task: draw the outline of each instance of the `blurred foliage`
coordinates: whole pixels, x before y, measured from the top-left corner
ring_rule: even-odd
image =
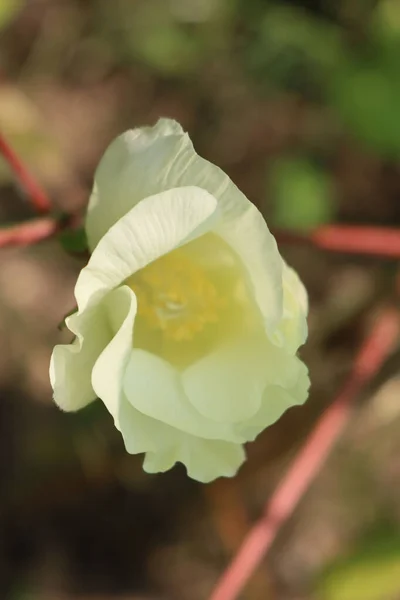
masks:
[[[400,120],[398,114],[398,108],[400,100],[400,80],[398,75],[400,60],[400,5],[390,0],[383,0],[378,6],[365,33],[366,39],[365,43],[356,48],[354,52],[348,55],[346,60],[337,71],[331,90],[333,103],[341,115],[345,123],[349,125],[357,136],[378,152],[396,158],[400,153]]]
[[[274,224],[295,229],[311,229],[323,223],[334,221],[334,205],[331,179],[328,174],[305,159],[294,159],[282,158],[273,165],[271,171],[271,189],[275,210],[272,215]]]
[[[134,59],[167,76],[186,76],[193,73],[208,61],[218,49],[229,21],[230,10],[228,0],[153,0],[149,2],[128,2],[124,0],[117,0],[111,3],[106,0],[100,0],[97,6],[98,13],[97,18],[105,37],[122,60],[127,61]]]
[[[323,20],[319,20],[302,9],[288,6],[276,6],[272,5],[255,22],[250,24],[248,37],[244,44],[245,63],[253,77],[267,90],[271,90],[271,86],[299,92],[311,98],[319,98],[324,94],[333,71],[337,68],[343,50],[341,46],[340,31],[336,26]]]
[[[57,72],[66,74],[74,81],[103,81],[122,69],[135,74],[141,68],[145,86],[158,81],[186,91],[204,113],[204,122],[213,127],[224,112],[229,113],[230,92],[221,91],[215,98],[209,97],[210,88],[221,89],[231,81],[262,101],[293,99],[326,111],[325,130],[319,140],[303,140],[314,147],[303,149],[308,156],[310,149],[317,160],[334,156],[341,136],[345,133],[379,158],[395,160],[400,153],[400,79],[397,74],[400,61],[400,4],[395,0],[303,0],[143,0],[132,2],[128,0],[92,0],[85,2],[70,0],[64,3],[37,2],[38,9],[43,6],[43,16],[28,55],[29,72],[54,76]],[[54,147],[40,133],[29,99],[17,98],[17,105],[13,99],[17,92],[8,89],[0,100],[0,120],[15,138],[16,148],[38,165],[52,185],[51,174],[61,170]],[[293,192],[278,184],[281,206],[277,206],[275,214],[280,224],[301,227],[313,226],[333,217],[329,178],[333,177],[329,165],[323,177],[310,169],[307,158],[292,169],[302,189],[311,186],[310,197],[301,201],[304,207],[294,208],[294,200],[280,198]],[[2,0],[1,9],[9,20],[21,7],[21,1]],[[31,122],[27,128],[14,117],[19,113]],[[13,69],[7,64],[7,51],[2,58],[6,72]]]
[[[8,25],[13,18],[17,16],[19,10],[22,8],[24,0],[1,0],[0,5],[0,33],[2,28]]]
[[[59,234],[59,240],[62,246],[67,253],[74,254],[82,254],[88,250],[88,246],[86,233],[84,228],[82,227],[75,229],[67,229]]]
[[[320,585],[320,592],[319,599],[324,600],[380,600],[397,598],[400,593],[400,532],[396,533],[396,529],[391,529],[383,533],[369,535],[363,541],[359,548],[350,556],[341,560],[330,568],[324,577]]]

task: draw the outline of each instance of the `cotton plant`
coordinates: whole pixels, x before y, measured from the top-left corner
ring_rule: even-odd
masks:
[[[296,353],[307,337],[307,294],[296,272],[285,263],[260,212],[218,167],[197,155],[188,135],[177,122],[162,118],[155,126],[138,128],[125,133],[110,144],[99,164],[87,210],[85,226],[91,257],[80,273],[75,288],[77,311],[66,318],[66,326],[75,336],[73,343],[54,347],[49,371],[56,404],[65,411],[77,411],[98,398],[105,404],[121,434],[128,454],[144,453],[143,469],[149,473],[165,472],[178,462],[184,463],[190,477],[202,482],[235,475],[245,459],[244,443],[251,442],[290,407],[303,404],[308,396],[309,381],[307,369]]]

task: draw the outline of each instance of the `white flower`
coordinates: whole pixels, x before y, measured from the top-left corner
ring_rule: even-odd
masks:
[[[306,338],[307,295],[298,277],[283,261],[261,214],[220,169],[197,155],[187,134],[175,121],[161,119],[154,127],[134,129],[114,140],[98,166],[86,221],[86,231],[92,256],[80,273],[75,290],[78,311],[66,319],[66,325],[77,336],[72,344],[55,346],[49,370],[56,403],[66,411],[76,411],[99,397],[110,412],[129,453],[145,453],[144,468],[147,472],[167,471],[178,461],[184,463],[190,476],[205,483],[219,476],[233,476],[245,459],[243,444],[255,438],[262,430],[276,421],[285,410],[306,400],[309,382],[306,367],[295,354]]]

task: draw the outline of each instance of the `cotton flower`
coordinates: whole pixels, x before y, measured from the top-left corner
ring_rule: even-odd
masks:
[[[65,411],[76,411],[100,397],[111,414],[129,453],[145,453],[143,468],[149,473],[168,471],[177,461],[184,464],[190,477],[205,483],[221,476],[233,476],[245,459],[243,444],[253,439],[290,407],[305,402],[309,384],[307,369],[295,353],[307,337],[307,295],[296,273],[283,260],[261,214],[220,169],[197,155],[189,138],[178,123],[163,118],[153,127],[137,128],[118,137],[107,150],[98,167],[86,217],[86,231],[92,256],[80,273],[75,288],[77,312],[66,319],[66,325],[76,338],[70,345],[55,346],[49,371],[56,404]]]

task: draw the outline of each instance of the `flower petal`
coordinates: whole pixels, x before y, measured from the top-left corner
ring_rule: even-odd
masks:
[[[150,451],[145,454],[143,465],[143,470],[148,473],[152,474],[159,473],[163,473],[173,468],[178,461],[177,456],[177,450],[176,446],[170,446],[169,448],[158,451],[150,452]]]
[[[192,405],[206,418],[225,423],[236,423],[250,419],[259,411],[266,386],[275,385],[290,387],[297,381],[301,362],[270,343],[268,339],[264,337],[240,338],[228,346],[221,347],[186,369],[182,376],[185,391]]]
[[[50,364],[50,379],[54,394],[54,400],[59,407],[66,411],[76,411],[93,401],[97,397],[91,385],[91,373],[97,358],[111,338],[112,334],[102,307],[96,307],[80,315],[76,313],[66,318],[67,327],[77,335],[73,343],[66,345],[57,345],[53,351]]]
[[[296,272],[284,262],[283,278],[284,300],[284,312],[283,319],[279,327],[279,331],[283,337],[281,344],[290,352],[294,354],[298,349],[306,341],[308,333],[307,319],[308,309],[308,300],[307,293],[301,281]]]
[[[127,278],[141,268],[180,245],[205,233],[218,218],[216,211],[217,203],[214,197],[204,190],[192,186],[172,189],[147,198],[124,215],[104,236],[96,247],[87,265],[81,272],[75,288],[75,295],[80,312],[89,304],[99,300],[106,292],[119,285]]]
[[[137,306],[136,297],[133,291],[126,285],[111,291],[103,301],[105,310],[108,315],[111,329],[114,334],[111,340],[98,357],[92,371],[92,385],[98,397],[102,400],[114,419],[116,427],[121,431],[120,412],[120,406],[122,394],[122,382],[125,369],[130,357],[132,347],[133,329]]]
[[[283,311],[283,299],[282,276],[283,262],[278,250],[275,239],[270,232],[263,217],[256,207],[249,202],[246,210],[233,219],[224,219],[215,230],[239,257],[248,278],[249,289],[252,290],[255,301],[258,306],[268,333],[272,334],[282,317]]]
[[[180,432],[167,424],[147,416],[137,410],[130,404],[125,395],[122,392],[118,408],[118,417],[119,427],[124,441],[125,447],[128,453],[135,454],[149,451],[167,455],[170,451],[171,446],[175,444]]]
[[[172,188],[190,186],[196,186],[208,191],[218,200],[221,209],[226,217],[234,217],[248,208],[249,202],[246,198],[223,171],[197,154],[189,137],[175,121],[162,119],[153,128],[141,128],[126,132],[111,144],[101,161],[95,176],[95,183],[87,214],[86,229],[90,250],[94,248],[110,227],[140,201],[147,197]]]
[[[271,385],[266,388],[263,395],[262,404],[259,411],[249,420],[242,424],[238,425],[238,431],[244,436],[247,441],[253,441],[264,429],[277,421],[287,409],[297,405],[301,405],[307,400],[309,387],[310,384],[307,367],[297,357],[293,357],[298,363],[298,374],[297,379],[293,386],[289,388],[285,388],[277,385]]]
[[[182,438],[177,445],[165,452],[148,452],[145,457],[143,467],[146,472],[150,473],[163,472],[171,468],[177,461],[184,464],[190,477],[202,483],[207,483],[221,476],[230,477],[235,475],[245,459],[245,452],[242,445],[216,440],[206,440],[182,434]]]
[[[126,397],[135,408],[147,416],[160,420],[181,431],[209,439],[221,439],[229,441],[242,441],[241,437],[232,435],[232,428],[229,423],[217,423],[206,418],[196,411],[186,397],[179,372],[172,367],[169,363],[145,350],[134,348],[124,375],[123,387]]]
[[[136,314],[136,299],[134,294],[128,286],[123,286],[109,293],[103,302],[104,309],[109,319],[113,337],[98,358],[93,368],[92,377],[93,387],[113,417],[117,429],[121,431],[127,452],[134,454],[168,447],[175,442],[175,430],[162,422],[148,417],[135,409],[127,400],[122,389],[123,376],[132,348],[132,338],[134,321]]]
[[[264,364],[265,360],[261,348],[262,344],[257,341],[241,339],[229,345],[222,347],[198,361],[186,369],[182,376],[183,385],[187,396],[192,404],[200,414],[209,419],[221,422],[235,423],[251,418],[260,408],[262,395],[266,384],[266,371]]]
[[[170,166],[172,156],[176,156],[179,152],[180,147],[185,143],[183,130],[177,122],[167,119],[160,119],[154,127],[143,127],[128,131],[115,139],[107,149],[96,171],[94,187],[89,203],[86,221],[86,230],[89,246],[92,251],[110,227],[139,202],[146,197],[177,186],[176,184],[166,186],[161,185],[158,175],[163,176]]]

